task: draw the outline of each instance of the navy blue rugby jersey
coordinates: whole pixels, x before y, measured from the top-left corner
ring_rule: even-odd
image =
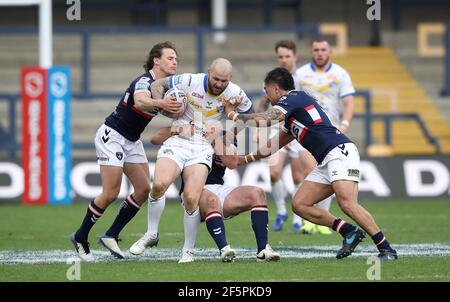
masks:
[[[155,81],[155,74],[151,70],[133,80],[122,97],[114,112],[111,113],[105,120],[105,124],[118,132],[130,141],[137,141],[147,125],[158,113],[157,109],[150,112],[144,112],[137,109],[134,105],[134,96],[135,92],[150,91],[150,84]]]
[[[333,125],[328,117],[316,100],[311,96],[303,91],[291,91],[280,99],[277,104],[273,107],[281,111],[285,114],[285,122],[281,129],[287,133],[289,133],[305,148],[312,154],[319,164],[323,161],[328,152],[340,144],[353,142],[349,138],[342,133]]]

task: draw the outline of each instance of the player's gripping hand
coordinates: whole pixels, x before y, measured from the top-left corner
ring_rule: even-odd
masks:
[[[181,103],[177,102],[175,99],[171,98],[166,98],[158,101],[158,107],[167,112],[176,116],[182,113],[183,108]]]
[[[218,136],[222,133],[222,126],[220,123],[216,123],[216,124],[206,126],[204,130],[204,137],[211,143],[213,143]]]
[[[248,163],[245,161],[245,156],[240,155],[239,157],[238,155],[238,165],[244,165]]]
[[[242,97],[233,97],[229,99],[224,101],[225,111],[227,113],[231,111],[233,111],[243,102],[244,98]]]

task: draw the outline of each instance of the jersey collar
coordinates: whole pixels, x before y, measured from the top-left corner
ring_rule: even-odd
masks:
[[[152,71],[154,70],[149,70],[149,74],[150,74],[153,80],[156,80],[156,77],[154,72]]]
[[[328,72],[332,67],[333,63],[330,62],[329,66],[326,68],[325,72]],[[310,63],[310,67],[315,73],[316,69],[313,63]]]
[[[205,93],[209,92],[207,90],[208,76],[209,75],[205,74],[203,82],[204,89]]]

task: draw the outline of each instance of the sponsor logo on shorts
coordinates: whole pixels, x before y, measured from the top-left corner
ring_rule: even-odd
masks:
[[[121,152],[116,152],[116,156],[118,160],[122,160],[123,158],[123,153]]]
[[[332,171],[332,176],[337,176],[338,175],[338,171]]]
[[[355,177],[359,177],[359,170],[357,169],[348,169],[348,176]]]
[[[165,149],[164,151],[163,149],[163,154],[172,155],[173,155],[173,151],[170,149]]]
[[[100,161],[109,161],[109,158],[107,157],[97,157],[97,160]]]

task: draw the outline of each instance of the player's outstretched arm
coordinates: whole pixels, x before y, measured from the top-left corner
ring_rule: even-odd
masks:
[[[175,135],[179,135],[185,137],[190,137],[193,135],[194,131],[193,126],[189,125],[183,125],[185,126],[174,127],[176,126],[168,127],[164,127],[157,130],[153,133],[151,134],[150,139],[150,143],[154,145],[162,145],[166,139],[167,140],[170,137]]]
[[[243,114],[237,113],[233,111],[229,112],[227,116],[235,122],[240,121],[246,123],[249,121],[255,121],[257,127],[268,127],[275,124],[279,123],[285,119],[285,114],[276,108],[272,107],[266,111],[259,113]]]
[[[222,147],[220,151],[223,151],[223,154],[216,152],[218,152],[215,147],[215,150],[216,154],[221,154],[219,155],[222,160],[223,164],[229,169],[233,169],[237,168],[238,164],[238,157],[236,148],[232,145],[234,147],[228,146],[230,147]]]
[[[261,147],[255,152],[253,152],[244,156],[239,156],[238,165],[243,165],[260,159],[265,158],[275,153],[294,139],[294,138],[291,134],[287,133],[280,129],[278,133],[273,137],[267,141],[266,145]]]
[[[163,99],[165,93],[170,87],[170,83],[169,78],[164,78],[154,81],[150,86],[151,96],[146,92],[140,92],[135,94],[135,107],[142,111],[151,111],[157,108],[161,109],[173,114],[176,114],[180,112],[182,108],[181,104],[169,98],[167,99]]]
[[[348,129],[351,121],[353,117],[354,109],[354,97],[353,95],[349,95],[345,97],[344,96],[343,101],[344,107],[341,125],[339,126],[339,130],[343,133],[345,133]]]

